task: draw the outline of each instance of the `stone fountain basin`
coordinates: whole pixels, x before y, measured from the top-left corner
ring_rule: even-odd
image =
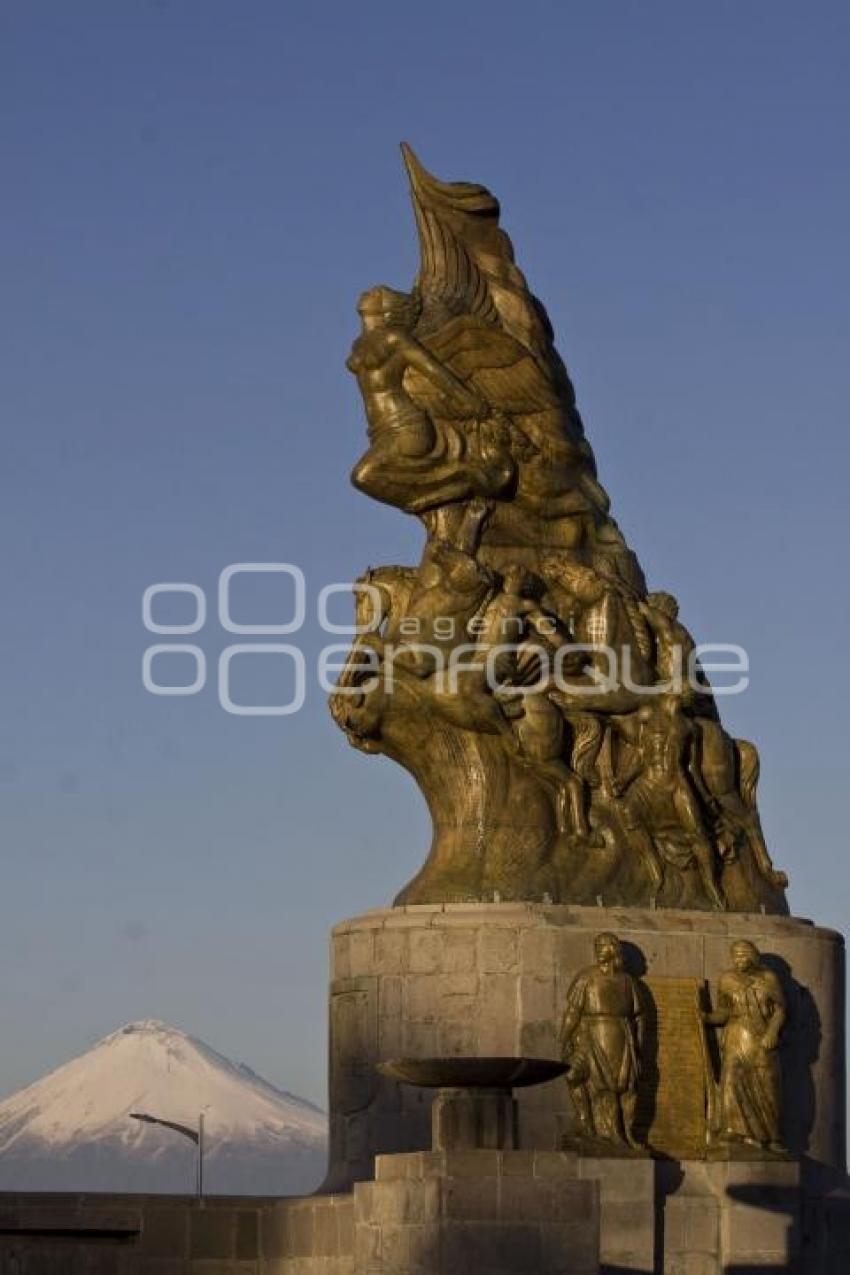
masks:
[[[494,1088],[509,1089],[526,1087],[550,1081],[565,1073],[568,1067],[562,1062],[550,1059],[521,1057],[444,1057],[440,1058],[405,1058],[393,1059],[377,1064],[377,1071],[399,1082],[422,1087],[437,1088]]]

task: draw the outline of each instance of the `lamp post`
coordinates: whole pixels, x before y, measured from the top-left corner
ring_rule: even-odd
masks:
[[[198,1198],[203,1197],[204,1120],[203,1112],[199,1113],[197,1128],[153,1116],[146,1113],[130,1112],[130,1118],[146,1123],[163,1126],[181,1134],[193,1142],[197,1148],[196,1184]]]

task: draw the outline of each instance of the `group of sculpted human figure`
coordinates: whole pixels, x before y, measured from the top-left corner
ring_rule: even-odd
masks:
[[[577,1144],[603,1151],[643,1149],[636,1126],[636,1118],[646,1022],[642,986],[624,969],[621,943],[614,933],[598,933],[594,942],[595,963],[580,971],[569,986],[560,1037],[578,1128]],[[699,1011],[699,1030],[712,1026],[721,1028],[719,1081],[707,1074],[706,1143],[734,1154],[737,1147],[781,1155],[783,1148],[781,1132],[781,1078],[777,1048],[786,1017],[786,1002],[779,978],[763,962],[754,943],[738,939],[731,946],[732,968],[720,975],[716,1009]]]
[[[460,728],[498,736],[511,757],[539,778],[552,797],[557,834],[592,851],[610,839],[624,843],[640,858],[652,898],[661,890],[667,868],[695,866],[708,904],[719,909],[726,907],[719,871],[746,843],[756,868],[772,888],[786,885],[785,874],[773,870],[754,801],[759,758],[753,745],[731,739],[722,728],[711,691],[700,669],[693,638],[678,618],[677,601],[667,593],[646,593],[636,568],[631,581],[611,572],[610,559],[587,564],[566,553],[539,555],[536,571],[517,561],[495,570],[480,560],[479,548],[491,505],[478,497],[468,502],[451,538],[429,537],[418,569],[383,567],[361,578],[357,621],[363,630],[351,668],[381,671],[381,689],[349,698],[344,725],[355,741],[379,740],[381,716],[398,675],[415,678],[430,710]],[[362,664],[365,647],[376,657],[372,667]]]
[[[426,902],[481,897],[551,897],[562,902],[594,902],[602,894],[620,904],[785,911],[785,875],[772,867],[755,806],[759,761],[754,745],[727,735],[674,596],[647,590],[643,571],[614,519],[546,312],[519,270],[494,197],[483,185],[440,182],[403,146],[420,243],[421,266],[410,292],[373,286],[357,302],[361,328],[347,361],[363,398],[369,445],[352,470],[352,483],[368,496],[419,517],[428,537],[418,567],[379,566],[358,581],[358,636],[330,707],[355,747],[388,754],[414,774],[431,808],[435,832],[429,861],[397,901]]]

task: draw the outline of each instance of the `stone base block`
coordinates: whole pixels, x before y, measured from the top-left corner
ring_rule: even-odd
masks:
[[[581,1180],[599,1180],[601,1196],[600,1229],[601,1272],[662,1272],[666,1275],[728,1275],[732,1272],[783,1271],[820,1273],[823,1248],[811,1236],[807,1264],[803,1265],[804,1192],[799,1161],[682,1161],[616,1160],[579,1157],[577,1169]]]
[[[0,1275],[364,1275],[463,1270],[461,1275],[491,1275],[495,1272],[593,1272],[599,1247],[599,1275],[755,1275],[786,1271],[806,1275],[846,1275],[850,1268],[850,1183],[840,1174],[827,1179],[809,1162],[656,1162],[579,1158],[550,1152],[482,1151],[379,1156],[377,1181],[357,1187],[354,1194],[281,1200],[136,1196],[0,1195]]]
[[[577,1180],[574,1160],[562,1154],[478,1150],[459,1152],[436,1152],[378,1157],[376,1181],[355,1186],[355,1268],[359,1275],[470,1275],[474,1272],[504,1275],[595,1275],[599,1268],[599,1188],[596,1182]]]
[[[354,1275],[354,1233],[353,1200],[351,1195],[329,1195],[283,1200],[268,1208],[261,1220],[261,1236],[259,1272],[263,1275]]]
[[[601,1159],[593,1157],[578,1157],[577,1172],[580,1180],[598,1181],[600,1191],[600,1257],[602,1270],[653,1272],[656,1268],[656,1164],[648,1159]]]
[[[802,1255],[803,1190],[799,1163],[774,1161],[753,1162],[732,1161],[726,1162],[684,1162],[680,1165],[658,1165],[659,1243],[663,1251],[665,1275],[691,1275],[692,1271],[715,1275],[730,1271],[801,1271]]]

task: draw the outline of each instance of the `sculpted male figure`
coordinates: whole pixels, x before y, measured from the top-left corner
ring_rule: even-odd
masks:
[[[426,544],[416,580],[410,595],[405,615],[399,626],[399,651],[395,658],[396,665],[425,678],[435,671],[456,646],[469,640],[467,625],[494,589],[493,574],[477,562],[476,556],[481,530],[489,511],[486,501],[476,499],[468,503],[453,541],[432,537]]]
[[[643,1013],[637,981],[624,970],[621,943],[614,933],[602,932],[594,940],[595,964],[582,969],[575,977],[569,989],[561,1030],[562,1056],[569,1066],[568,1080],[582,1137],[637,1149],[640,1145],[633,1134],[643,1031]]]
[[[775,868],[766,845],[756,802],[756,791],[760,767],[758,751],[750,741],[731,738],[718,721],[700,715],[695,722],[698,732],[698,771],[704,783],[706,803],[712,811],[718,830],[718,845],[728,846],[730,855],[735,853],[736,843],[742,839],[749,847],[757,870],[771,885],[781,889],[788,885],[787,874]]]
[[[645,619],[638,604],[638,595],[621,580],[616,580],[589,566],[545,552],[541,558],[556,612],[570,616],[575,641],[595,649],[588,651],[588,663],[606,677],[611,673],[609,650],[615,653],[619,674],[627,674],[632,684],[649,685],[656,679],[651,662],[651,640]]]
[[[673,694],[655,695],[650,702],[628,718],[619,720],[618,726],[636,747],[636,761],[628,773],[619,777],[617,789],[622,796],[623,821],[648,870],[655,890],[663,884],[663,865],[656,852],[659,845],[667,857],[681,860],[681,866],[695,860],[705,893],[714,907],[723,911],[726,902],[718,881],[715,852],[710,841],[694,787],[697,776],[694,760],[694,729],[690,720],[681,710],[681,699]]]
[[[495,689],[495,684],[513,681],[518,670],[521,640],[525,637],[531,617],[541,614],[538,605],[526,595],[528,574],[523,567],[511,563],[502,574],[501,586],[470,626],[480,651],[477,661],[487,669],[494,684],[490,689]]]
[[[683,705],[715,719],[718,715],[711,688],[695,654],[697,646],[693,636],[679,618],[679,601],[671,594],[659,591],[650,593],[637,604],[651,628],[655,644],[655,663],[658,682],[682,697]]]

